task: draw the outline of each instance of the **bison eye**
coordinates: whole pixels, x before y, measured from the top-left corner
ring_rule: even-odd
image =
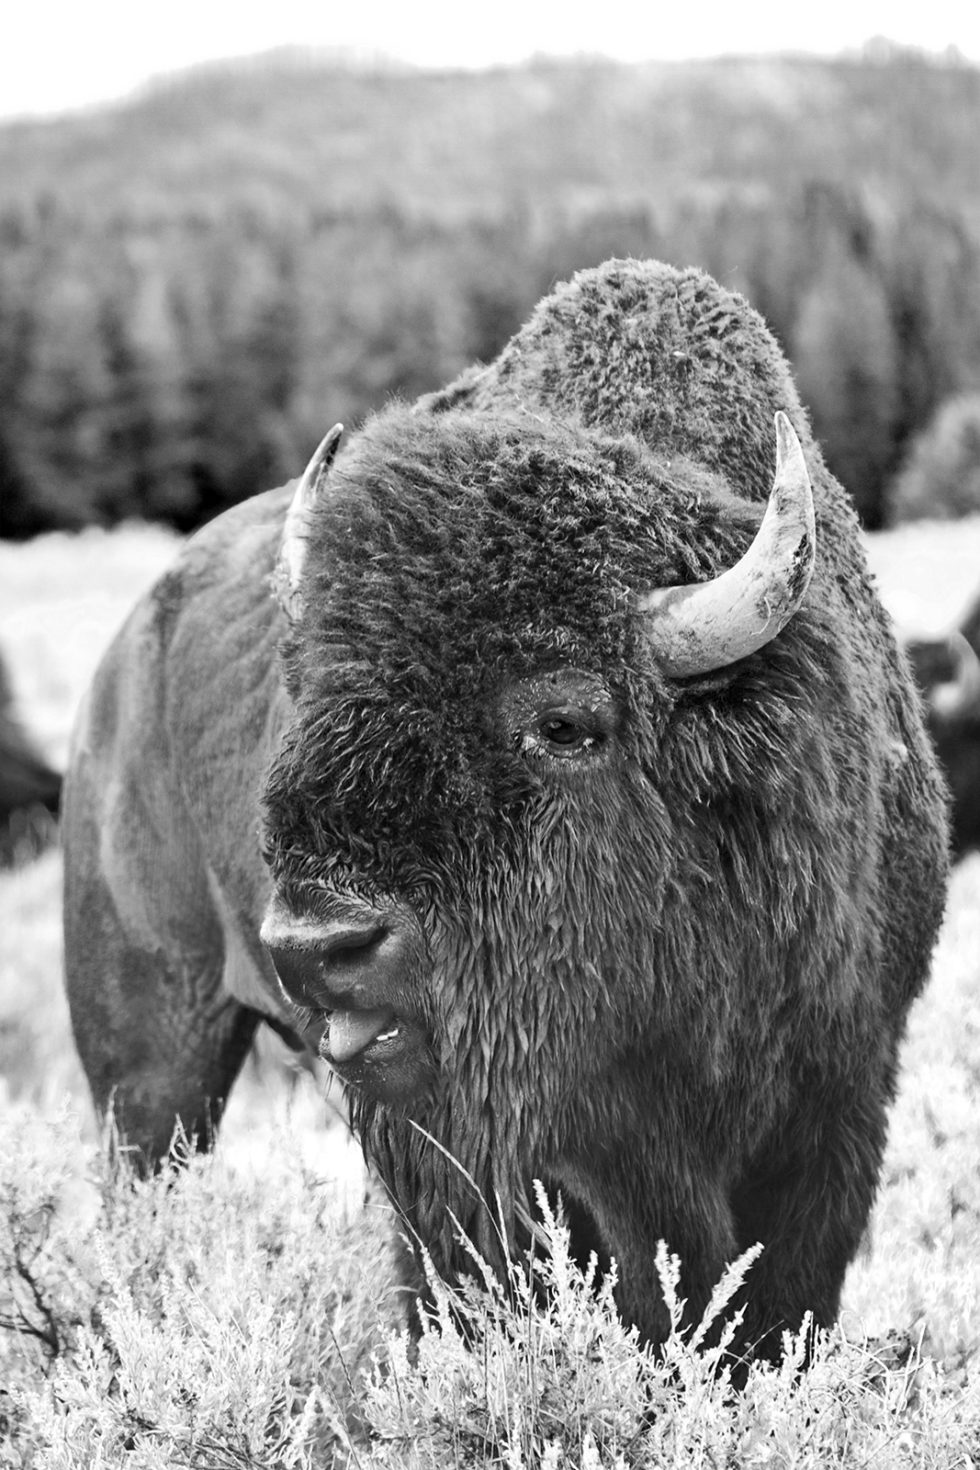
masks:
[[[605,734],[596,718],[587,710],[557,709],[541,713],[525,731],[521,740],[521,747],[526,754],[544,755],[559,759],[571,759],[583,757],[595,751],[604,742]]]
[[[608,755],[614,746],[618,720],[616,705],[606,685],[593,672],[559,666],[513,680],[498,696],[501,725],[499,731],[514,752],[532,762],[542,774],[550,767],[558,780],[570,777],[576,767],[584,773],[597,760]]]
[[[539,732],[543,739],[550,744],[565,749],[580,748],[592,743],[594,736],[580,724],[571,719],[559,716],[548,716],[539,723]]]

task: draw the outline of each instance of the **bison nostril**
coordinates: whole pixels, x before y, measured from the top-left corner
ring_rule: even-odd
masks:
[[[296,1005],[327,1012],[339,1008],[370,1009],[389,1006],[391,994],[403,983],[413,949],[408,932],[384,918],[363,917],[321,922],[282,920],[277,917],[264,924],[262,936],[284,990]]]
[[[387,928],[380,924],[368,930],[348,930],[326,936],[320,945],[321,953],[334,964],[342,966],[346,964],[362,962],[369,951],[381,944],[388,932]]]

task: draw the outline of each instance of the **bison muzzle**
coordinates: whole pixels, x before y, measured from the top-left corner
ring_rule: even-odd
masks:
[[[425,949],[421,928],[411,911],[390,906],[382,908],[349,898],[343,905],[322,906],[300,920],[273,905],[259,933],[272,959],[286,995],[307,1018],[300,1030],[304,1040],[348,1083],[358,1084],[379,1099],[407,1101],[424,1093],[434,1080],[420,1013]]]

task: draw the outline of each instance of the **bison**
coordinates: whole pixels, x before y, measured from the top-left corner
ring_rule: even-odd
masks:
[[[11,866],[26,858],[34,857],[49,844],[56,831],[56,820],[60,805],[61,777],[42,757],[17,715],[9,675],[4,661],[0,657],[0,868]]]
[[[908,670],[870,583],[850,502],[823,465],[783,356],[757,313],[701,272],[615,260],[556,288],[494,362],[411,406],[393,402],[344,442],[331,430],[299,483],[240,504],[202,530],[130,617],[99,670],[76,730],[65,810],[67,979],[75,1036],[95,1097],[149,1164],[166,1154],[176,1120],[206,1142],[260,1020],[330,1063],[343,1082],[364,1150],[438,1270],[450,1279],[471,1264],[454,1220],[493,1264],[523,1252],[534,1179],[566,1201],[575,1251],[618,1260],[618,1309],[654,1345],[668,1329],[654,1258],[660,1238],[681,1257],[689,1317],[697,1318],[726,1263],[755,1241],[766,1247],[749,1276],[736,1351],[776,1356],[782,1329],[830,1321],[875,1195],[906,1012],[924,981],[944,901],[946,801]]]
[[[955,858],[980,845],[980,600],[978,596],[955,630],[945,638],[910,641],[906,646],[914,675],[926,703],[927,727],[951,790],[951,852]]]

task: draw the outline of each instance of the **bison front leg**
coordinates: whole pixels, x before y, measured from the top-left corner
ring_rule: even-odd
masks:
[[[746,1356],[779,1360],[783,1331],[798,1331],[807,1312],[816,1326],[828,1327],[836,1320],[845,1273],[859,1246],[873,1204],[886,1136],[886,1091],[864,1081],[861,1092],[853,1088],[837,1091],[825,1085],[813,1095],[820,1098],[820,1109],[802,1113],[733,1191],[732,1202],[740,1251],[757,1241],[765,1248],[752,1268],[740,1301],[746,1309],[740,1336]]]
[[[713,1168],[699,1168],[694,1159],[676,1159],[677,1168],[670,1168],[660,1153],[646,1161],[635,1145],[611,1151],[607,1145],[596,1153],[604,1155],[602,1170],[590,1175],[581,1196],[597,1225],[607,1252],[616,1259],[618,1275],[616,1302],[624,1321],[637,1327],[644,1342],[657,1346],[668,1337],[670,1322],[656,1261],[658,1242],[663,1241],[672,1255],[678,1256],[681,1266],[680,1293],[686,1304],[682,1320],[688,1327],[699,1323],[717,1282],[737,1252],[731,1213],[724,1183]]]

